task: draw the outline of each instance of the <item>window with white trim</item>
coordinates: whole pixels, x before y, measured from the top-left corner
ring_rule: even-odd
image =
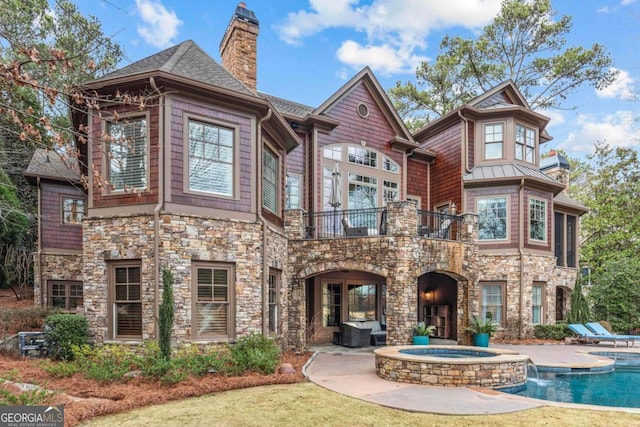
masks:
[[[364,209],[375,208],[377,205],[377,178],[351,173],[349,173],[348,202],[348,209]]]
[[[385,204],[389,202],[397,201],[399,197],[399,192],[398,183],[396,182],[384,180],[383,183],[383,199]]]
[[[349,163],[377,168],[377,152],[362,147],[352,146],[348,146],[348,159]]]
[[[302,207],[301,200],[301,192],[302,190],[301,185],[302,177],[295,175],[287,175],[286,192],[286,209],[298,209]]]
[[[479,236],[480,240],[507,240],[507,197],[487,197],[487,198],[477,198],[477,205]]]
[[[504,129],[503,123],[493,123],[491,124],[485,124],[484,129],[485,155],[485,159],[499,159],[503,158]]]
[[[516,126],[515,151],[515,156],[516,160],[523,160],[529,163],[535,163],[536,130],[522,125],[518,124]]]
[[[147,133],[147,121],[146,117],[123,119],[118,122],[108,122],[107,127],[108,181],[112,191],[139,190],[147,188],[148,157],[147,152],[148,148]]]
[[[270,211],[277,214],[278,186],[278,159],[275,153],[268,148],[264,146],[263,161],[263,206]]]
[[[323,154],[324,158],[340,161],[342,160],[342,146],[338,145],[332,145],[334,146],[329,146],[324,148],[323,150]]]
[[[384,156],[383,160],[382,169],[389,172],[395,173],[399,173],[399,165],[387,156]]]
[[[503,285],[498,283],[481,284],[481,299],[482,303],[481,308],[481,319],[483,320],[487,318],[487,314],[490,312],[494,323],[502,326],[503,318],[503,312],[504,308],[503,303]]]
[[[546,201],[531,198],[529,201],[529,239],[543,242],[546,241]]]
[[[234,291],[234,269],[232,265],[203,263],[198,263],[193,265],[193,309],[192,330],[195,339],[220,338],[234,338]]]
[[[189,190],[198,191],[226,196],[233,196],[234,184],[234,130],[195,120],[189,120],[189,160],[188,171],[189,175],[188,182]]]
[[[543,285],[534,285],[532,288],[532,324],[543,324],[543,293],[544,289]]]

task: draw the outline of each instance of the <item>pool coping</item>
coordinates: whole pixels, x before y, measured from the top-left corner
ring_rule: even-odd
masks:
[[[521,354],[517,351],[497,348],[455,345],[407,345],[403,346],[395,346],[376,348],[373,352],[376,356],[385,357],[390,357],[394,359],[410,362],[446,363],[447,360],[456,365],[468,365],[477,364],[482,362],[489,363],[498,363],[525,362],[530,360],[530,356]],[[450,359],[431,355],[413,355],[399,352],[403,350],[422,349],[450,350],[493,353],[497,356],[483,356],[475,357],[471,356],[463,358]]]

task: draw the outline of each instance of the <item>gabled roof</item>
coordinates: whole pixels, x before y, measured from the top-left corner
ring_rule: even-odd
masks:
[[[258,92],[258,94],[268,100],[274,105],[278,112],[284,115],[288,115],[303,118],[312,113],[316,109],[312,107],[292,101],[261,92]]]
[[[509,79],[467,102],[466,104],[481,109],[498,108],[506,106],[511,106],[518,105],[530,110],[530,106],[513,81]],[[500,97],[495,96],[504,93],[511,102],[506,102]]]
[[[324,114],[337,102],[348,93],[357,85],[364,82],[371,91],[372,95],[389,119],[393,128],[397,133],[395,140],[403,141],[402,148],[404,150],[419,147],[408,129],[389,99],[384,90],[374,75],[369,66],[365,67],[347,82],[337,91],[330,97],[314,110],[313,114],[319,116]]]
[[[77,159],[72,159],[62,153],[58,153],[52,150],[40,148],[36,149],[28,166],[23,174],[28,177],[38,177],[48,179],[71,182],[80,182],[80,174]]]
[[[212,58],[195,43],[190,39],[177,45],[133,63],[86,84],[90,86],[120,78],[131,77],[147,73],[161,71],[210,85],[216,86],[250,95],[256,95]]]
[[[481,166],[475,166],[471,171],[463,176],[464,185],[473,184],[478,184],[490,182],[511,181],[518,179],[527,179],[536,181],[553,189],[556,194],[566,187],[557,181],[538,170],[519,164],[510,164],[505,164]]]

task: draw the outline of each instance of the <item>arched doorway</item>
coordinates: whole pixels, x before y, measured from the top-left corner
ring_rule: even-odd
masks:
[[[436,272],[431,272],[421,276],[418,280],[418,320],[423,321],[428,325],[434,325],[436,328],[433,336],[437,338],[456,340],[458,336],[457,325],[458,297],[458,281],[451,277],[445,274]]]

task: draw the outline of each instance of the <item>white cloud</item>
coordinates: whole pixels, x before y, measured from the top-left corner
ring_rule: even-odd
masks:
[[[636,2],[636,0],[622,0],[622,5],[625,6],[632,4]]]
[[[609,13],[610,11],[609,7],[607,6],[605,6],[601,8],[596,10],[596,12],[603,13]]]
[[[548,127],[549,128],[565,123],[566,120],[565,115],[562,111],[558,110],[540,110],[536,112],[550,118],[550,121]]]
[[[462,2],[435,0],[374,0],[369,4],[360,5],[360,0],[309,0],[309,9],[288,14],[287,18],[275,27],[281,39],[290,44],[300,44],[304,38],[331,28],[340,28],[363,34],[362,40],[356,41],[354,35],[343,41],[337,53],[339,59],[348,66],[357,69],[366,64],[376,68],[380,73],[415,72],[415,65],[424,58],[414,52],[426,48],[426,38],[432,31],[455,27],[477,29],[488,23],[500,10],[501,0],[467,0]],[[363,55],[363,59],[358,59],[354,55]]]
[[[149,44],[155,47],[160,48],[170,46],[173,42],[173,38],[177,36],[178,32],[178,27],[183,23],[173,11],[169,12],[161,2],[152,0],[135,0],[137,11],[142,19],[142,23],[138,24],[137,29],[139,35]]]
[[[617,112],[598,118],[591,115],[579,115],[576,123],[577,129],[569,133],[565,141],[559,144],[559,148],[564,149],[568,152],[573,152],[592,153],[594,145],[597,141],[605,141],[609,146],[616,147],[625,147],[640,146],[640,124],[637,119],[640,114],[636,111],[617,111]]]
[[[624,70],[612,69],[619,72],[619,73],[615,81],[606,88],[596,91],[597,96],[601,98],[617,98],[623,100],[634,100],[636,96],[634,93],[634,87],[635,79],[633,79],[627,71]]]

